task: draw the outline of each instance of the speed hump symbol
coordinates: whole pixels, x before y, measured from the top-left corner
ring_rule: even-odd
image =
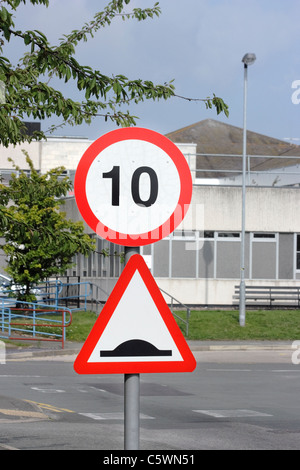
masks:
[[[156,242],[169,235],[182,221],[189,207],[192,195],[192,177],[187,161],[176,145],[164,136],[154,131],[141,128],[121,128],[108,133],[98,139],[86,150],[79,163],[76,171],[74,188],[77,206],[83,218],[90,228],[101,237],[113,243],[125,246],[141,246]]]

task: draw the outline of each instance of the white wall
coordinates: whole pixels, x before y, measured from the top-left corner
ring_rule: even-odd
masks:
[[[79,162],[86,149],[91,145],[93,141],[87,139],[57,138],[49,138],[47,141],[42,143],[41,166],[42,171],[45,172],[56,167],[63,166],[68,170],[76,170]]]
[[[300,189],[294,188],[265,188],[249,187],[246,192],[246,231],[285,232],[300,232]],[[182,225],[187,230],[241,231],[242,200],[242,193],[241,188],[234,187],[212,186],[194,186],[193,191],[192,203]]]
[[[183,304],[188,305],[226,306],[232,306],[234,301],[233,297],[235,292],[235,286],[239,286],[240,280],[238,279],[187,279],[181,278],[175,279],[155,278],[158,286]],[[289,281],[247,280],[246,282],[247,286],[299,286],[299,281]],[[165,300],[170,304],[170,297],[165,295],[164,296]],[[176,306],[176,302],[174,302],[174,306]],[[235,300],[235,305],[238,303]]]
[[[28,166],[26,162],[26,157],[21,150],[27,151],[36,169],[40,169],[41,162],[40,161],[41,151],[41,147],[42,143],[36,142],[32,142],[31,144],[27,143],[23,143],[19,145],[14,146],[10,146],[7,148],[0,146],[0,169],[12,169],[13,167],[12,163],[8,161],[8,158],[12,158],[16,164],[22,169],[28,169]]]
[[[29,154],[34,163],[35,168],[44,172],[59,166],[63,166],[68,170],[76,170],[79,162],[86,149],[94,142],[86,138],[66,137],[48,137],[46,141],[27,143],[23,143],[16,146],[11,145],[7,148],[0,146],[0,169],[12,169],[12,164],[8,161],[8,157],[12,158],[21,169],[27,169],[25,157],[22,152],[22,149],[26,150]],[[186,157],[191,169],[194,170],[196,166],[196,144],[176,144]],[[196,173],[192,171],[193,181]]]

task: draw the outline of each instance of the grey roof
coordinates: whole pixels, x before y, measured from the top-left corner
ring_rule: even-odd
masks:
[[[167,134],[165,136],[175,143],[193,143],[197,144],[197,153],[206,154],[203,156],[197,155],[197,169],[242,170],[242,159],[229,156],[232,155],[242,155],[243,145],[243,130],[244,129],[211,119],[207,119]],[[247,130],[247,155],[275,156],[272,158],[256,158],[251,159],[251,170],[265,171],[281,167],[294,165],[300,161],[288,157],[291,156],[300,156],[300,146],[288,143],[284,141]],[[225,176],[226,172],[221,171],[217,173],[205,172],[204,176],[208,177]],[[208,154],[222,154],[222,156],[209,157]]]

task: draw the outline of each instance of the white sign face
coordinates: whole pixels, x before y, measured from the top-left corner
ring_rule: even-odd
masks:
[[[88,362],[131,362],[141,361],[145,362],[150,361],[183,361],[176,345],[161,317],[159,312],[138,271],[137,271],[131,280],[124,294],[108,324],[91,355]],[[129,354],[132,345],[135,349],[135,355]]]
[[[134,235],[154,230],[166,221],[176,209],[180,193],[180,181],[177,169],[171,158],[161,149],[152,143],[134,140],[128,140],[113,144],[104,150],[99,157],[94,160],[87,175],[86,186],[87,200],[92,211],[101,222],[115,232]]]
[[[155,132],[146,129],[134,128],[124,128],[109,133],[95,141],[87,150],[80,161],[76,172],[74,185],[76,201],[82,216],[89,226],[100,236],[112,242],[127,246],[136,246],[149,244],[168,236],[181,222],[186,213],[190,203],[192,192],[192,178],[186,159],[175,144],[165,137]]]
[[[116,285],[104,306],[78,356],[74,364],[74,369],[79,373],[114,373],[185,372],[194,370],[196,362],[173,316],[160,291],[142,256],[136,254],[131,256],[120,276]]]

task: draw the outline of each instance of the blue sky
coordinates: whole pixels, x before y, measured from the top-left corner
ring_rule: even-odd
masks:
[[[280,139],[293,138],[295,143],[300,143],[300,130],[299,126],[300,104],[292,103],[293,82],[300,79],[300,31],[299,26],[300,2],[295,0],[160,0],[162,15],[158,18],[144,22],[115,20],[112,25],[97,33],[94,39],[81,45],[78,51],[78,58],[83,64],[91,66],[108,75],[121,73],[132,79],[149,79],[160,84],[175,78],[176,93],[187,97],[202,98],[215,94],[222,97],[229,106],[229,119],[224,115],[217,116],[215,110],[206,110],[203,104],[188,102],[176,98],[160,103],[146,102],[131,109],[140,118],[137,123],[141,127],[149,128],[164,134],[176,130],[207,118],[216,119],[239,127],[243,126],[243,66],[241,59],[246,52],[254,52],[257,57],[255,64],[248,68],[248,99],[247,128],[253,131]],[[15,26],[44,31],[53,42],[57,42],[61,35],[79,27],[107,4],[107,0],[50,0],[50,8],[26,6],[19,8]],[[68,135],[80,135],[95,139],[116,127],[97,117],[91,126],[65,128],[57,133]],[[154,5],[155,0],[134,0],[125,8],[129,11],[136,6],[145,7]],[[73,92],[67,84],[62,90],[71,96]]]

